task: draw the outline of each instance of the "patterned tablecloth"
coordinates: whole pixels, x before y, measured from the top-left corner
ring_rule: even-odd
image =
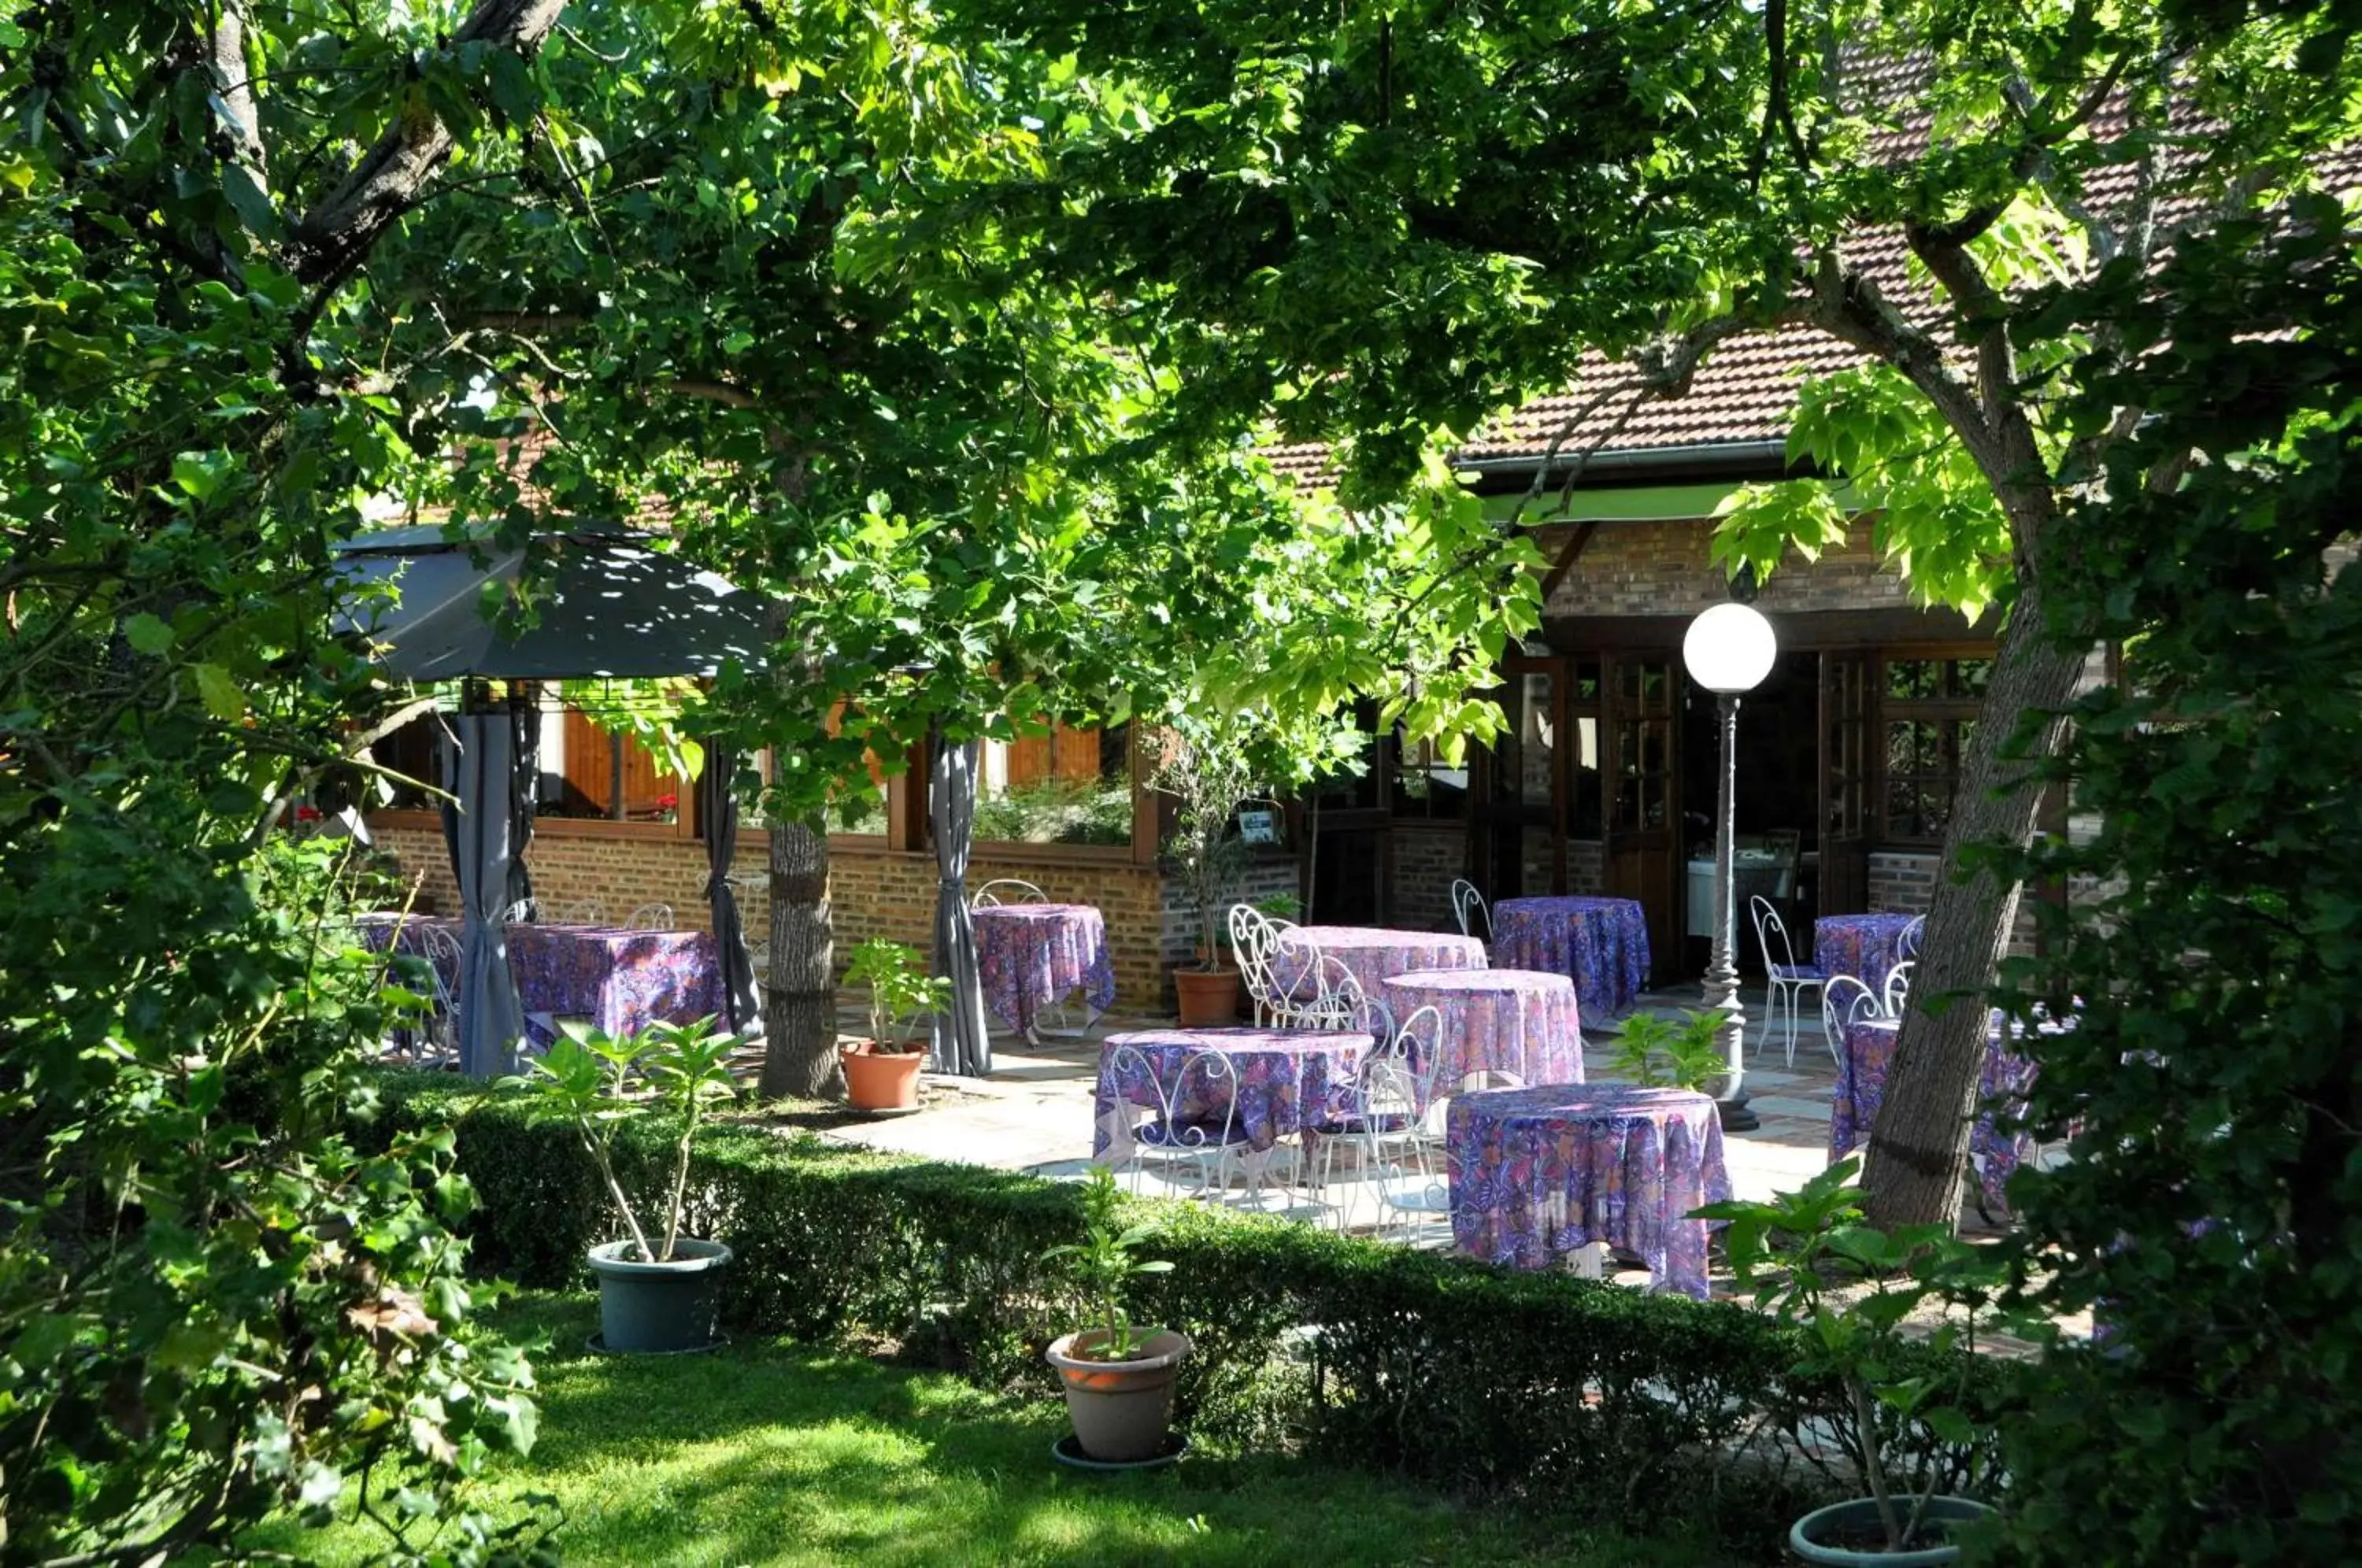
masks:
[[[1849,974],[1861,980],[1872,992],[1882,996],[1887,976],[1900,958],[1900,943],[1904,932],[1915,917],[1906,913],[1827,915],[1816,920],[1813,961],[1827,977]]]
[[[1451,933],[1334,925],[1307,925],[1286,931],[1274,957],[1274,980],[1282,995],[1295,995],[1307,987],[1312,966],[1308,955],[1315,953],[1335,956],[1359,981],[1367,999],[1380,999],[1384,981],[1396,975],[1415,970],[1481,969],[1486,966],[1485,948],[1481,939]]]
[[[1574,980],[1584,1015],[1600,1021],[1628,1010],[1646,983],[1651,958],[1645,912],[1638,900],[1572,896],[1507,899],[1493,906],[1492,962],[1498,966],[1570,975]]]
[[[726,1011],[717,953],[710,933],[695,931],[645,931],[602,927],[514,922],[504,928],[510,966],[526,1017],[528,1038],[544,1046],[555,1038],[560,1018],[581,1017],[610,1035],[630,1035],[658,1021],[685,1023]],[[391,940],[404,951],[419,952],[421,944],[408,934],[415,925],[436,923],[458,938],[459,922],[410,917],[398,936],[392,920],[365,920],[359,923],[364,940],[381,948]],[[458,977],[454,971],[443,977],[456,994]]]
[[[1703,1094],[1677,1089],[1577,1085],[1473,1091],[1453,1098],[1446,1113],[1453,1237],[1460,1252],[1496,1264],[1540,1269],[1591,1242],[1603,1242],[1639,1256],[1653,1275],[1652,1288],[1706,1299],[1709,1222],[1685,1218],[1693,1209],[1731,1196],[1715,1101]]]
[[[1175,1096],[1173,1113],[1177,1125],[1207,1127],[1217,1137],[1232,1105],[1230,1137],[1244,1148],[1252,1181],[1278,1142],[1316,1127],[1328,1116],[1333,1090],[1347,1083],[1376,1043],[1370,1033],[1236,1028],[1202,1030],[1164,1029],[1109,1035],[1101,1046],[1095,1110],[1094,1160],[1113,1164],[1129,1156],[1141,1111],[1162,1114],[1164,1096]],[[1229,1073],[1184,1070],[1194,1057],[1215,1052],[1228,1064]]]
[[[2005,1050],[2002,1016],[1995,1012],[1979,1084],[1977,1119],[1970,1131],[1970,1152],[1989,1210],[1998,1213],[2005,1207],[2004,1193],[2009,1177],[2036,1153],[2034,1140],[2023,1132],[2004,1135],[1996,1125],[1995,1105],[2018,1112],[2036,1071],[2033,1061]],[[1834,1095],[1828,1146],[1829,1162],[1835,1163],[1869,1137],[1882,1101],[1884,1082],[1893,1059],[1901,1024],[1896,1019],[1872,1019],[1846,1023]]]
[[[989,906],[972,911],[985,1001],[997,1019],[1021,1032],[1031,1032],[1037,1011],[1080,990],[1092,1009],[1103,1013],[1114,1001],[1116,985],[1102,913],[1087,905],[1032,903]]]
[[[1422,1007],[1436,1007],[1440,1018],[1439,1060],[1431,1081],[1448,1094],[1469,1074],[1486,1069],[1513,1072],[1529,1084],[1581,1084],[1584,1078],[1577,997],[1573,980],[1567,975],[1513,969],[1410,971],[1384,981],[1384,998],[1398,1028]],[[1431,1035],[1421,1034],[1419,1044],[1428,1045]]]

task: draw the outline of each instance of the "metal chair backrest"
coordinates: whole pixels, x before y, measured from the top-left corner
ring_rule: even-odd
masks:
[[[1481,936],[1489,943],[1492,933],[1492,923],[1488,906],[1479,889],[1467,878],[1458,878],[1451,884],[1451,896],[1455,921],[1462,936]],[[1483,927],[1481,934],[1474,927],[1480,922]]]
[[[1886,977],[1883,991],[1883,1010],[1886,1016],[1900,1018],[1905,1008],[1912,981],[1912,972],[1915,966],[1915,960],[1906,959],[1893,965]]]
[[[1829,977],[1822,994],[1822,1010],[1826,1035],[1834,1049],[1840,1041],[1844,1026],[1861,1020],[1884,1016],[1882,999],[1868,985],[1853,975],[1842,974]]]
[[[1301,983],[1274,1005],[1274,1022],[1282,1026],[1328,1032],[1343,1032],[1370,1029],[1375,1013],[1356,976],[1334,955],[1319,954],[1308,977],[1314,983],[1310,996],[1306,996]]]
[[[1134,1107],[1152,1112],[1144,1130],[1136,1126],[1133,1136],[1140,1152],[1188,1154],[1218,1152],[1232,1142],[1236,1120],[1238,1077],[1236,1065],[1219,1050],[1198,1050],[1187,1055],[1170,1075],[1160,1069],[1167,1055],[1127,1044],[1109,1054],[1109,1071],[1120,1081],[1144,1080],[1149,1086],[1154,1107]],[[1200,1091],[1197,1103],[1210,1110],[1219,1101],[1220,1110],[1205,1118],[1184,1121],[1184,1111],[1191,1106],[1191,1085]]]
[[[633,931],[655,931],[675,929],[676,923],[673,909],[668,903],[652,902],[636,907],[626,919],[624,929]]]
[[[970,909],[978,909],[1021,903],[1043,904],[1051,901],[1040,887],[1020,878],[996,878],[982,885],[971,897]]]
[[[539,922],[543,917],[540,900],[533,897],[514,901],[504,910],[502,918],[503,923],[527,923]]]
[[[606,922],[603,908],[597,900],[583,900],[567,907],[558,918],[561,922],[587,926],[602,926]]]
[[[463,957],[458,939],[444,926],[424,922],[413,925],[405,939],[414,946],[415,955],[427,960],[432,979],[432,992],[437,1015],[448,1016],[455,1009],[453,984]]]
[[[1749,902],[1750,918],[1755,928],[1767,973],[1775,975],[1785,969],[1794,969],[1795,964],[1787,932],[1775,906],[1759,893],[1750,897]]]
[[[1259,1023],[1280,1003],[1274,958],[1285,933],[1296,929],[1243,902],[1232,905],[1227,917],[1232,951],[1244,986],[1254,1007],[1254,1017]]]
[[[1915,959],[1919,954],[1925,936],[1926,917],[1924,913],[1915,916],[1904,927],[1897,939],[1898,956],[1904,959]]]

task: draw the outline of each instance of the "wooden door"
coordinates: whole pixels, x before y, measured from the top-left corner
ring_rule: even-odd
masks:
[[[1819,671],[1819,842],[1814,913],[1856,913],[1868,909],[1869,701],[1871,657],[1864,652],[1824,652]]]
[[[1610,894],[1640,901],[1647,917],[1654,977],[1672,974],[1679,955],[1678,895],[1681,809],[1678,758],[1678,704],[1684,679],[1672,653],[1616,655],[1606,662],[1605,726],[1606,735],[1606,876]]]
[[[1507,898],[1565,893],[1568,889],[1567,846],[1573,783],[1570,759],[1573,743],[1568,719],[1571,660],[1557,657],[1515,655],[1501,661],[1501,701],[1507,722],[1500,740],[1483,753],[1472,777],[1472,878],[1489,903]]]

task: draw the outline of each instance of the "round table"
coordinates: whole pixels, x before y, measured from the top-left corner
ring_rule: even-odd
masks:
[[[1980,1073],[1977,1117],[1970,1132],[1970,1154],[1989,1212],[2002,1212],[2007,1182],[2022,1164],[2034,1158],[2037,1148],[2030,1133],[2003,1132],[1997,1124],[1997,1109],[2016,1115],[2036,1075],[2035,1063],[2006,1049],[2003,1014],[1992,1013],[1987,1048]],[[1900,1020],[1881,1018],[1848,1021],[1843,1027],[1828,1140],[1828,1160],[1834,1164],[1868,1139],[1882,1102],[1883,1088],[1899,1040]],[[2045,1024],[2047,1032],[2065,1026]]]
[[[1037,1014],[1079,989],[1095,1015],[1112,1006],[1116,987],[1103,915],[1096,907],[1076,904],[1031,903],[988,906],[971,911],[985,1002],[995,1017],[1022,1034],[1032,1035]]]
[[[1377,1042],[1369,1032],[1227,1028],[1198,1030],[1161,1029],[1109,1035],[1101,1046],[1096,1094],[1093,1159],[1114,1164],[1131,1156],[1139,1110],[1220,1134],[1227,1120],[1229,1141],[1243,1150],[1249,1181],[1257,1180],[1272,1151],[1283,1140],[1318,1128],[1329,1117],[1333,1090],[1347,1084]],[[1219,1075],[1188,1068],[1204,1053],[1220,1057],[1228,1070]]]
[[[1418,970],[1393,976],[1383,982],[1383,997],[1398,1029],[1418,1010],[1431,1006],[1439,1011],[1440,1028],[1419,1040],[1437,1053],[1431,1082],[1449,1094],[1471,1073],[1491,1070],[1513,1073],[1529,1084],[1580,1084],[1584,1078],[1576,989],[1568,975],[1489,967],[1482,970]]]
[[[1457,1250],[1484,1261],[1540,1269],[1593,1242],[1607,1242],[1639,1257],[1652,1275],[1652,1288],[1706,1299],[1709,1222],[1686,1217],[1694,1208],[1731,1197],[1716,1102],[1694,1090],[1573,1085],[1472,1091],[1453,1098],[1446,1116],[1451,1171],[1451,1220]]]
[[[1505,899],[1493,907],[1492,960],[1498,966],[1564,974],[1573,977],[1584,1015],[1599,1021],[1628,1010],[1646,983],[1651,959],[1645,911],[1636,900],[1570,896]]]
[[[1414,970],[1481,969],[1487,966],[1485,948],[1481,939],[1451,933],[1335,925],[1307,925],[1284,930],[1274,955],[1274,982],[1279,995],[1308,994],[1313,954],[1333,956],[1359,981],[1366,999],[1379,999],[1383,982],[1394,975]]]
[[[1874,994],[1882,996],[1888,974],[1901,958],[1900,944],[1904,931],[1916,917],[1906,912],[1822,916],[1815,922],[1815,943],[1812,963],[1826,978],[1848,974],[1862,981]]]

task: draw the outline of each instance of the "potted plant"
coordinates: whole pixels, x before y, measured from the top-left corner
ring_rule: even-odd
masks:
[[[1111,1171],[1098,1165],[1083,1188],[1086,1241],[1050,1248],[1043,1261],[1069,1258],[1091,1305],[1092,1327],[1061,1337],[1049,1346],[1045,1357],[1062,1378],[1076,1445],[1087,1459],[1104,1463],[1139,1463],[1167,1458],[1176,1370],[1193,1347],[1186,1334],[1165,1328],[1137,1329],[1131,1322],[1122,1302],[1124,1288],[1134,1276],[1169,1272],[1169,1262],[1139,1260],[1134,1253],[1152,1233],[1150,1226],[1121,1224],[1120,1201]]]
[[[1971,1372],[1978,1312],[1992,1300],[2000,1266],[1941,1225],[1904,1227],[1888,1233],[1862,1224],[1854,1157],[1767,1201],[1726,1201],[1694,1210],[1694,1217],[1727,1221],[1726,1246],[1738,1281],[1800,1334],[1805,1353],[1794,1369],[1801,1377],[1834,1380],[1846,1396],[1837,1431],[1867,1495],[1816,1510],[1794,1522],[1788,1540],[1793,1554],[1809,1564],[1924,1568],[1959,1560],[1955,1533],[1992,1512],[1981,1502],[1937,1492],[1945,1470],[1925,1463],[1915,1482],[1902,1472],[1896,1442],[1912,1425],[1965,1452],[1972,1470],[1984,1458],[1984,1443],[1961,1405]],[[1927,1335],[1919,1354],[1904,1344],[1900,1325],[1931,1299],[1968,1309],[1960,1319],[1947,1315]]]
[[[1217,721],[1182,718],[1162,733],[1150,786],[1177,801],[1175,834],[1167,845],[1196,922],[1198,967],[1176,970],[1174,977],[1180,1023],[1186,1027],[1220,1026],[1234,1020],[1239,1010],[1240,971],[1222,963],[1226,951],[1222,923],[1226,897],[1246,860],[1247,845],[1231,825],[1238,809],[1255,795],[1256,782],[1246,745],[1219,734]]]
[[[1678,1024],[1649,1013],[1634,1012],[1623,1020],[1617,1031],[1615,1063],[1620,1073],[1640,1087],[1701,1091],[1728,1071],[1719,1037],[1723,1018],[1718,1011],[1684,1010]]]
[[[656,1353],[703,1349],[716,1342],[720,1275],[733,1256],[725,1243],[679,1235],[693,1143],[710,1106],[734,1094],[727,1061],[738,1037],[715,1031],[711,1017],[685,1026],[661,1022],[621,1040],[570,1019],[546,1054],[530,1061],[528,1073],[503,1081],[533,1092],[540,1113],[575,1125],[628,1235],[590,1248],[587,1262],[601,1284],[601,1348],[614,1352]],[[679,1129],[655,1230],[647,1228],[617,1165],[615,1139],[625,1125],[653,1116],[678,1117]]]
[[[849,1104],[857,1110],[899,1110],[917,1108],[918,1077],[925,1057],[924,1047],[909,1043],[902,1032],[911,1017],[945,1009],[950,1003],[950,981],[929,975],[915,948],[876,937],[855,946],[846,968],[846,982],[868,988],[871,1032],[866,1040],[847,1042],[842,1049]]]

